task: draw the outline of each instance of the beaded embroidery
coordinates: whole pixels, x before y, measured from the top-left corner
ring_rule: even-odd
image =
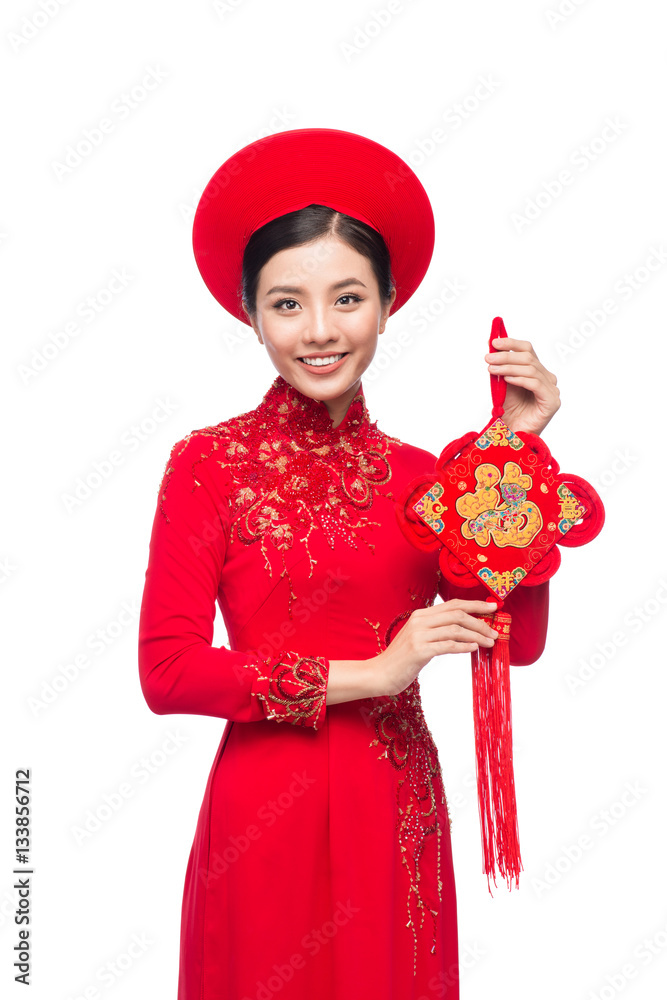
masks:
[[[289,582],[289,616],[296,596],[284,556],[297,540],[305,544],[312,576],[314,561],[307,544],[313,530],[320,528],[332,549],[338,536],[356,549],[360,538],[372,551],[374,547],[360,530],[380,525],[358,513],[371,508],[378,489],[392,477],[388,457],[390,445],[402,442],[383,433],[370,421],[361,386],[338,427],[334,427],[325,404],[304,395],[278,375],[257,408],[214,426],[191,432],[183,440],[181,451],[195,434],[202,447],[201,457],[191,466],[195,484],[197,465],[215,453],[216,461],[229,474],[229,506],[233,532],[243,544],[260,543],[267,570],[273,575],[267,546],[271,545],[281,556],[283,571]],[[163,503],[173,467],[170,462],[180,451],[169,456],[159,507],[166,518]],[[381,494],[391,499],[392,493]]]
[[[260,673],[252,694],[260,699],[265,706],[267,719],[307,726],[317,730],[323,722],[326,709],[326,694],[328,678],[328,661],[322,657],[305,657],[290,651],[281,655],[279,663],[269,658],[261,660],[262,666],[270,668],[267,675]]]
[[[438,802],[446,806],[450,831],[451,822],[437,749],[423,713],[418,679],[398,695],[376,698],[368,716],[374,720],[376,738],[368,745],[385,747],[378,759],[387,759],[397,771],[406,771],[406,776],[398,780],[397,791],[398,819],[397,824],[402,863],[406,866],[410,880],[407,906],[408,920],[406,926],[412,928],[414,941],[414,970],[416,974],[417,950],[417,932],[414,910],[421,911],[420,930],[423,925],[427,908],[433,919],[433,941],[431,952],[435,952],[438,913],[443,884],[440,875],[440,851],[441,831],[437,813]],[[432,835],[436,835],[437,865],[437,899],[427,899],[421,879],[420,858]],[[381,640],[379,623],[368,622],[374,630],[381,652],[389,645],[394,630],[412,611],[406,611],[394,617]]]

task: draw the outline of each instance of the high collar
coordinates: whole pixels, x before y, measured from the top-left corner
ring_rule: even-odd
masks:
[[[295,440],[300,447],[318,447],[324,445],[333,445],[361,438],[372,428],[361,383],[339,425],[335,428],[325,402],[306,396],[289,383],[279,374],[266,393],[258,409],[263,416],[269,417],[278,429]]]

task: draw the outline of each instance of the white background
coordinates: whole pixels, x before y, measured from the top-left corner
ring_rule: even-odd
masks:
[[[437,245],[428,274],[414,298],[389,321],[382,349],[407,330],[412,340],[363,383],[371,416],[388,433],[437,453],[451,439],[486,424],[491,410],[485,355],[492,317],[502,315],[510,337],[529,340],[558,381],[563,405],[543,434],[560,465],[597,485],[608,517],[602,534],[581,549],[564,549],[561,569],[552,582],[548,646],[538,663],[512,671],[516,780],[524,871],[519,889],[489,895],[481,868],[468,657],[440,657],[421,673],[425,711],[439,750],[452,814],[464,1000],[496,997],[584,1000],[664,996],[666,976],[664,609],[667,601],[664,531],[663,353],[667,226],[665,215],[665,50],[657,3],[603,0],[536,2],[393,2],[388,18],[389,4],[281,2],[43,1],[11,0],[2,8],[2,207],[0,211],[4,414],[2,573],[3,651],[0,909],[0,980],[5,996],[26,995],[13,981],[13,771],[30,766],[33,776],[32,998],[176,997],[182,883],[201,798],[224,721],[208,717],[155,717],[143,701],[137,670],[137,619],[159,482],[172,444],[188,432],[255,407],[276,375],[262,349],[213,299],[198,274],[191,248],[191,214],[208,179],[230,154],[261,135],[290,128],[331,127],[361,133],[393,149],[412,164],[433,201]],[[68,510],[65,497],[116,448],[124,461],[84,500]],[[134,794],[81,843],[75,832],[126,781]],[[58,163],[106,116],[114,129],[58,177]],[[125,274],[126,286],[107,303],[105,290],[115,270]],[[63,668],[87,651],[90,664],[65,682]],[[134,934],[148,943],[128,968],[124,957]],[[171,732],[180,734],[182,745],[168,756],[158,752]],[[159,765],[144,783],[135,774],[152,754]],[[53,338],[73,322],[79,331],[53,350]],[[125,971],[101,981],[98,970],[117,961]],[[89,295],[100,310],[90,322],[80,310]],[[108,637],[100,654],[88,645],[98,628]],[[463,290],[447,305],[440,299],[449,281]],[[562,170],[569,170],[572,183],[557,189]],[[414,324],[421,308],[429,319],[421,331]]]

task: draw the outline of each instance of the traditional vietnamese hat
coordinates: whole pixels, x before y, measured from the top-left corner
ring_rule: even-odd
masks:
[[[275,218],[313,204],[324,205],[366,223],[382,235],[387,245],[396,292],[390,315],[407,302],[422,281],[432,257],[435,233],[433,212],[427,193],[412,169],[397,154],[373,140],[351,132],[324,128],[306,128],[279,132],[252,142],[229,157],[216,171],[207,184],[198,203],[193,224],[193,247],[197,266],[210,292],[225,309],[244,323],[250,324],[241,304],[242,259],[245,248],[252,233]]]

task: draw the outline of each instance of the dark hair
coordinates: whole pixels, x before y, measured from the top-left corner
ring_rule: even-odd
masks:
[[[324,236],[335,236],[369,260],[378,283],[381,301],[385,304],[389,301],[394,283],[392,275],[389,251],[381,234],[363,222],[324,205],[312,204],[299,210],[282,215],[265,224],[253,233],[248,241],[243,255],[241,288],[239,294],[250,315],[255,316],[257,287],[261,269],[273,255],[285,249],[314,242]]]

